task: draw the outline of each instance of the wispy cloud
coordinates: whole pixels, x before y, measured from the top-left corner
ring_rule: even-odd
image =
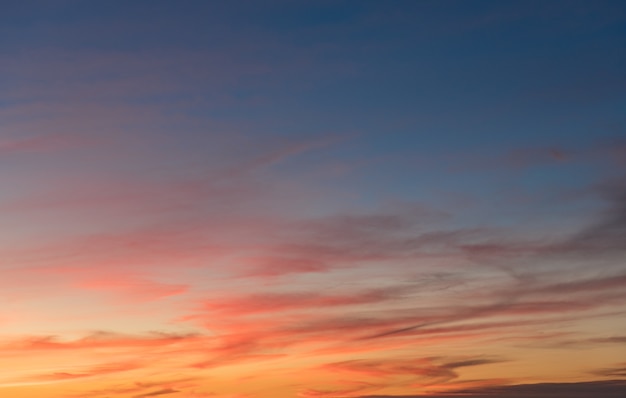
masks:
[[[9,382],[9,383],[28,383],[51,382],[69,381],[77,379],[96,377],[101,377],[108,375],[142,368],[146,364],[134,363],[115,363],[99,365],[82,369],[73,368],[72,370],[64,371],[57,371],[53,373],[45,374],[38,374],[26,376]]]
[[[133,398],[140,398],[156,396],[177,393],[181,391],[167,388],[169,389],[163,389],[145,393],[134,395]]]
[[[621,379],[626,378],[626,363],[622,363],[613,367],[604,368],[597,370],[593,371],[592,374],[604,377],[611,378],[619,378]]]

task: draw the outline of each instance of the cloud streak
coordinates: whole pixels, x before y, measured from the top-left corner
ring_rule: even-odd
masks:
[[[509,398],[528,398],[540,396],[548,396],[556,398],[564,397],[581,398],[588,398],[594,396],[600,396],[614,398],[621,397],[626,389],[626,383],[621,380],[612,380],[608,381],[600,381],[569,383],[546,383],[528,384],[482,388],[465,390],[459,390],[452,393],[411,395],[396,395],[392,397],[411,398],[432,398],[436,397],[441,398],[463,397],[476,398],[498,397]],[[367,398],[389,398],[393,396],[384,396],[372,395]]]

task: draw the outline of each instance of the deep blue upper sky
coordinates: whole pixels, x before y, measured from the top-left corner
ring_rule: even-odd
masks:
[[[45,77],[14,77],[24,65],[40,63],[33,54],[49,52],[58,59],[71,54],[130,54],[140,58],[173,59],[165,73],[158,64],[144,72],[159,74],[160,81],[183,81],[189,89],[125,98],[128,103],[168,103],[193,98],[202,100],[179,109],[188,116],[255,136],[320,136],[336,134],[353,137],[351,144],[332,149],[340,159],[382,159],[368,175],[401,191],[410,185],[413,161],[431,168],[463,169],[477,157],[506,158],[517,151],[557,151],[568,153],[609,145],[625,133],[626,7],[622,1],[263,1],[98,1],[60,0],[56,1],[7,1],[2,5],[0,50],[4,59],[17,59],[2,85],[20,84],[29,79],[32,84],[45,84]],[[125,78],[126,70],[114,64],[80,78],[84,84],[108,78]],[[550,184],[554,178],[561,181],[593,179],[581,170],[579,174],[546,172],[528,184]],[[206,129],[199,123],[178,134],[177,145],[195,147],[194,137]],[[196,61],[176,60],[181,54],[198,54]],[[198,70],[214,68],[207,78],[198,77]],[[440,180],[439,173],[419,178]],[[386,170],[390,157],[397,163]],[[450,159],[463,160],[451,165]]]

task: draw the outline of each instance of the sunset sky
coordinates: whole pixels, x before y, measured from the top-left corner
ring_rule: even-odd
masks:
[[[619,0],[0,0],[0,398],[374,398],[407,397],[590,398],[626,396],[626,2]]]

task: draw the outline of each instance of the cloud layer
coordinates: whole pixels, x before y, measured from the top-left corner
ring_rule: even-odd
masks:
[[[626,304],[626,150],[623,114],[623,5],[609,0],[572,5],[507,2],[337,2],[241,1],[236,5],[206,1],[58,2],[8,0],[0,14],[0,245],[0,395],[18,398],[248,398],[443,397],[624,396]]]

